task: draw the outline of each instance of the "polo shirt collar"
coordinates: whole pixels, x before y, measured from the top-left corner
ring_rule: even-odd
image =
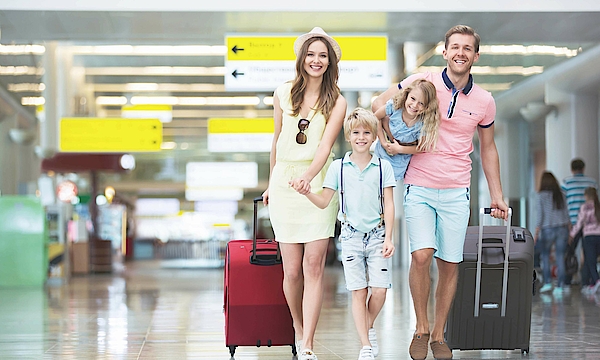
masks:
[[[351,151],[348,151],[344,156],[342,160],[342,163],[352,163],[352,160],[350,159]],[[370,164],[377,166],[379,166],[379,163],[377,155],[374,154],[373,153],[370,162]]]
[[[455,87],[451,80],[449,78],[447,74],[447,68],[444,68],[444,69],[441,75],[442,75],[442,79],[448,91],[449,90],[456,88]],[[473,78],[472,74],[469,74],[469,79],[466,85],[462,90],[462,91],[465,95],[469,95],[469,94],[473,88]]]

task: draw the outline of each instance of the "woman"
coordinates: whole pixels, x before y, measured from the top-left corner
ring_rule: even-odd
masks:
[[[313,340],[322,304],[323,290],[322,280],[329,237],[333,236],[337,209],[337,201],[331,203],[326,209],[318,209],[304,195],[311,191],[320,192],[326,171],[333,158],[332,147],[341,129],[347,106],[337,84],[341,51],[338,43],[319,27],[315,27],[312,31],[301,36],[293,43],[296,57],[296,79],[282,85],[275,91],[273,100],[275,129],[270,158],[271,170],[268,189],[263,193],[264,202],[269,205],[269,211],[276,240],[280,243],[284,273],[283,289],[293,320],[301,360],[317,360],[313,350]]]
[[[600,204],[596,188],[589,187],[584,190],[585,202],[580,209],[576,225],[571,229],[570,240],[583,228],[583,234],[584,266],[588,268],[591,279],[590,285],[582,287],[582,293],[591,295],[596,293],[600,288],[600,278],[597,269],[597,259],[600,254]]]
[[[565,270],[564,257],[569,234],[569,226],[570,222],[567,209],[565,196],[562,192],[556,178],[549,172],[543,172],[541,180],[540,189],[538,193],[537,202],[537,220],[534,241],[540,248],[541,254],[543,277],[544,285],[541,287],[540,292],[546,292],[552,290],[551,276],[550,253],[553,245],[555,245],[555,257],[558,270],[558,285],[553,292],[560,295],[563,291],[563,287],[565,276]]]

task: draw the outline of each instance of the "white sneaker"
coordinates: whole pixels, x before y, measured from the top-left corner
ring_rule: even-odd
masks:
[[[359,355],[358,360],[374,360],[374,356],[373,354],[372,347],[367,346],[363,346],[363,347],[360,351]]]
[[[318,359],[315,353],[310,349],[303,349],[298,360],[318,360]]]
[[[552,284],[548,283],[544,284],[540,289],[540,293],[547,292],[551,290],[552,290]]]
[[[369,341],[371,344],[373,356],[376,357],[378,356],[379,350],[377,339],[376,331],[374,328],[370,328],[368,332],[368,337]]]
[[[563,288],[561,287],[555,287],[552,292],[554,296],[555,295],[562,295],[563,293]]]
[[[596,294],[600,288],[600,280],[598,280],[595,285],[592,285],[591,284],[589,293],[592,294]]]

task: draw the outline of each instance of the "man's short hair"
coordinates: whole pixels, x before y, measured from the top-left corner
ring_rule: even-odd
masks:
[[[584,168],[585,168],[585,164],[583,160],[579,158],[575,158],[577,159],[573,159],[571,163],[571,171],[574,172],[579,172],[577,173],[583,172]]]
[[[479,53],[480,38],[479,34],[476,33],[474,29],[469,26],[465,25],[456,25],[448,30],[445,35],[445,49],[448,49],[449,41],[450,37],[455,34],[470,35],[474,37],[475,41],[475,53]]]

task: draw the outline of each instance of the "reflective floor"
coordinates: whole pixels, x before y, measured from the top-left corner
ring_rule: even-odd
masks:
[[[72,278],[69,285],[47,287],[39,290],[25,289],[0,289],[0,359],[231,359],[224,342],[223,289],[223,272],[219,269],[186,269],[162,268],[160,261],[138,261],[127,264],[122,273],[108,275],[94,275]],[[586,297],[580,294],[579,287],[573,287],[571,294],[562,296],[544,295],[534,297],[531,338],[529,359],[600,359],[600,296]],[[326,269],[325,299],[316,337],[315,351],[321,360],[356,359],[360,347],[351,316],[349,294],[345,289],[341,267],[335,266]],[[405,272],[394,268],[394,287],[388,294],[388,298],[376,325],[379,334],[380,352],[378,359],[409,359],[408,348],[415,322]],[[235,355],[235,359],[292,359],[291,347],[239,347]],[[522,357],[519,351],[454,351],[454,359],[517,359]]]

